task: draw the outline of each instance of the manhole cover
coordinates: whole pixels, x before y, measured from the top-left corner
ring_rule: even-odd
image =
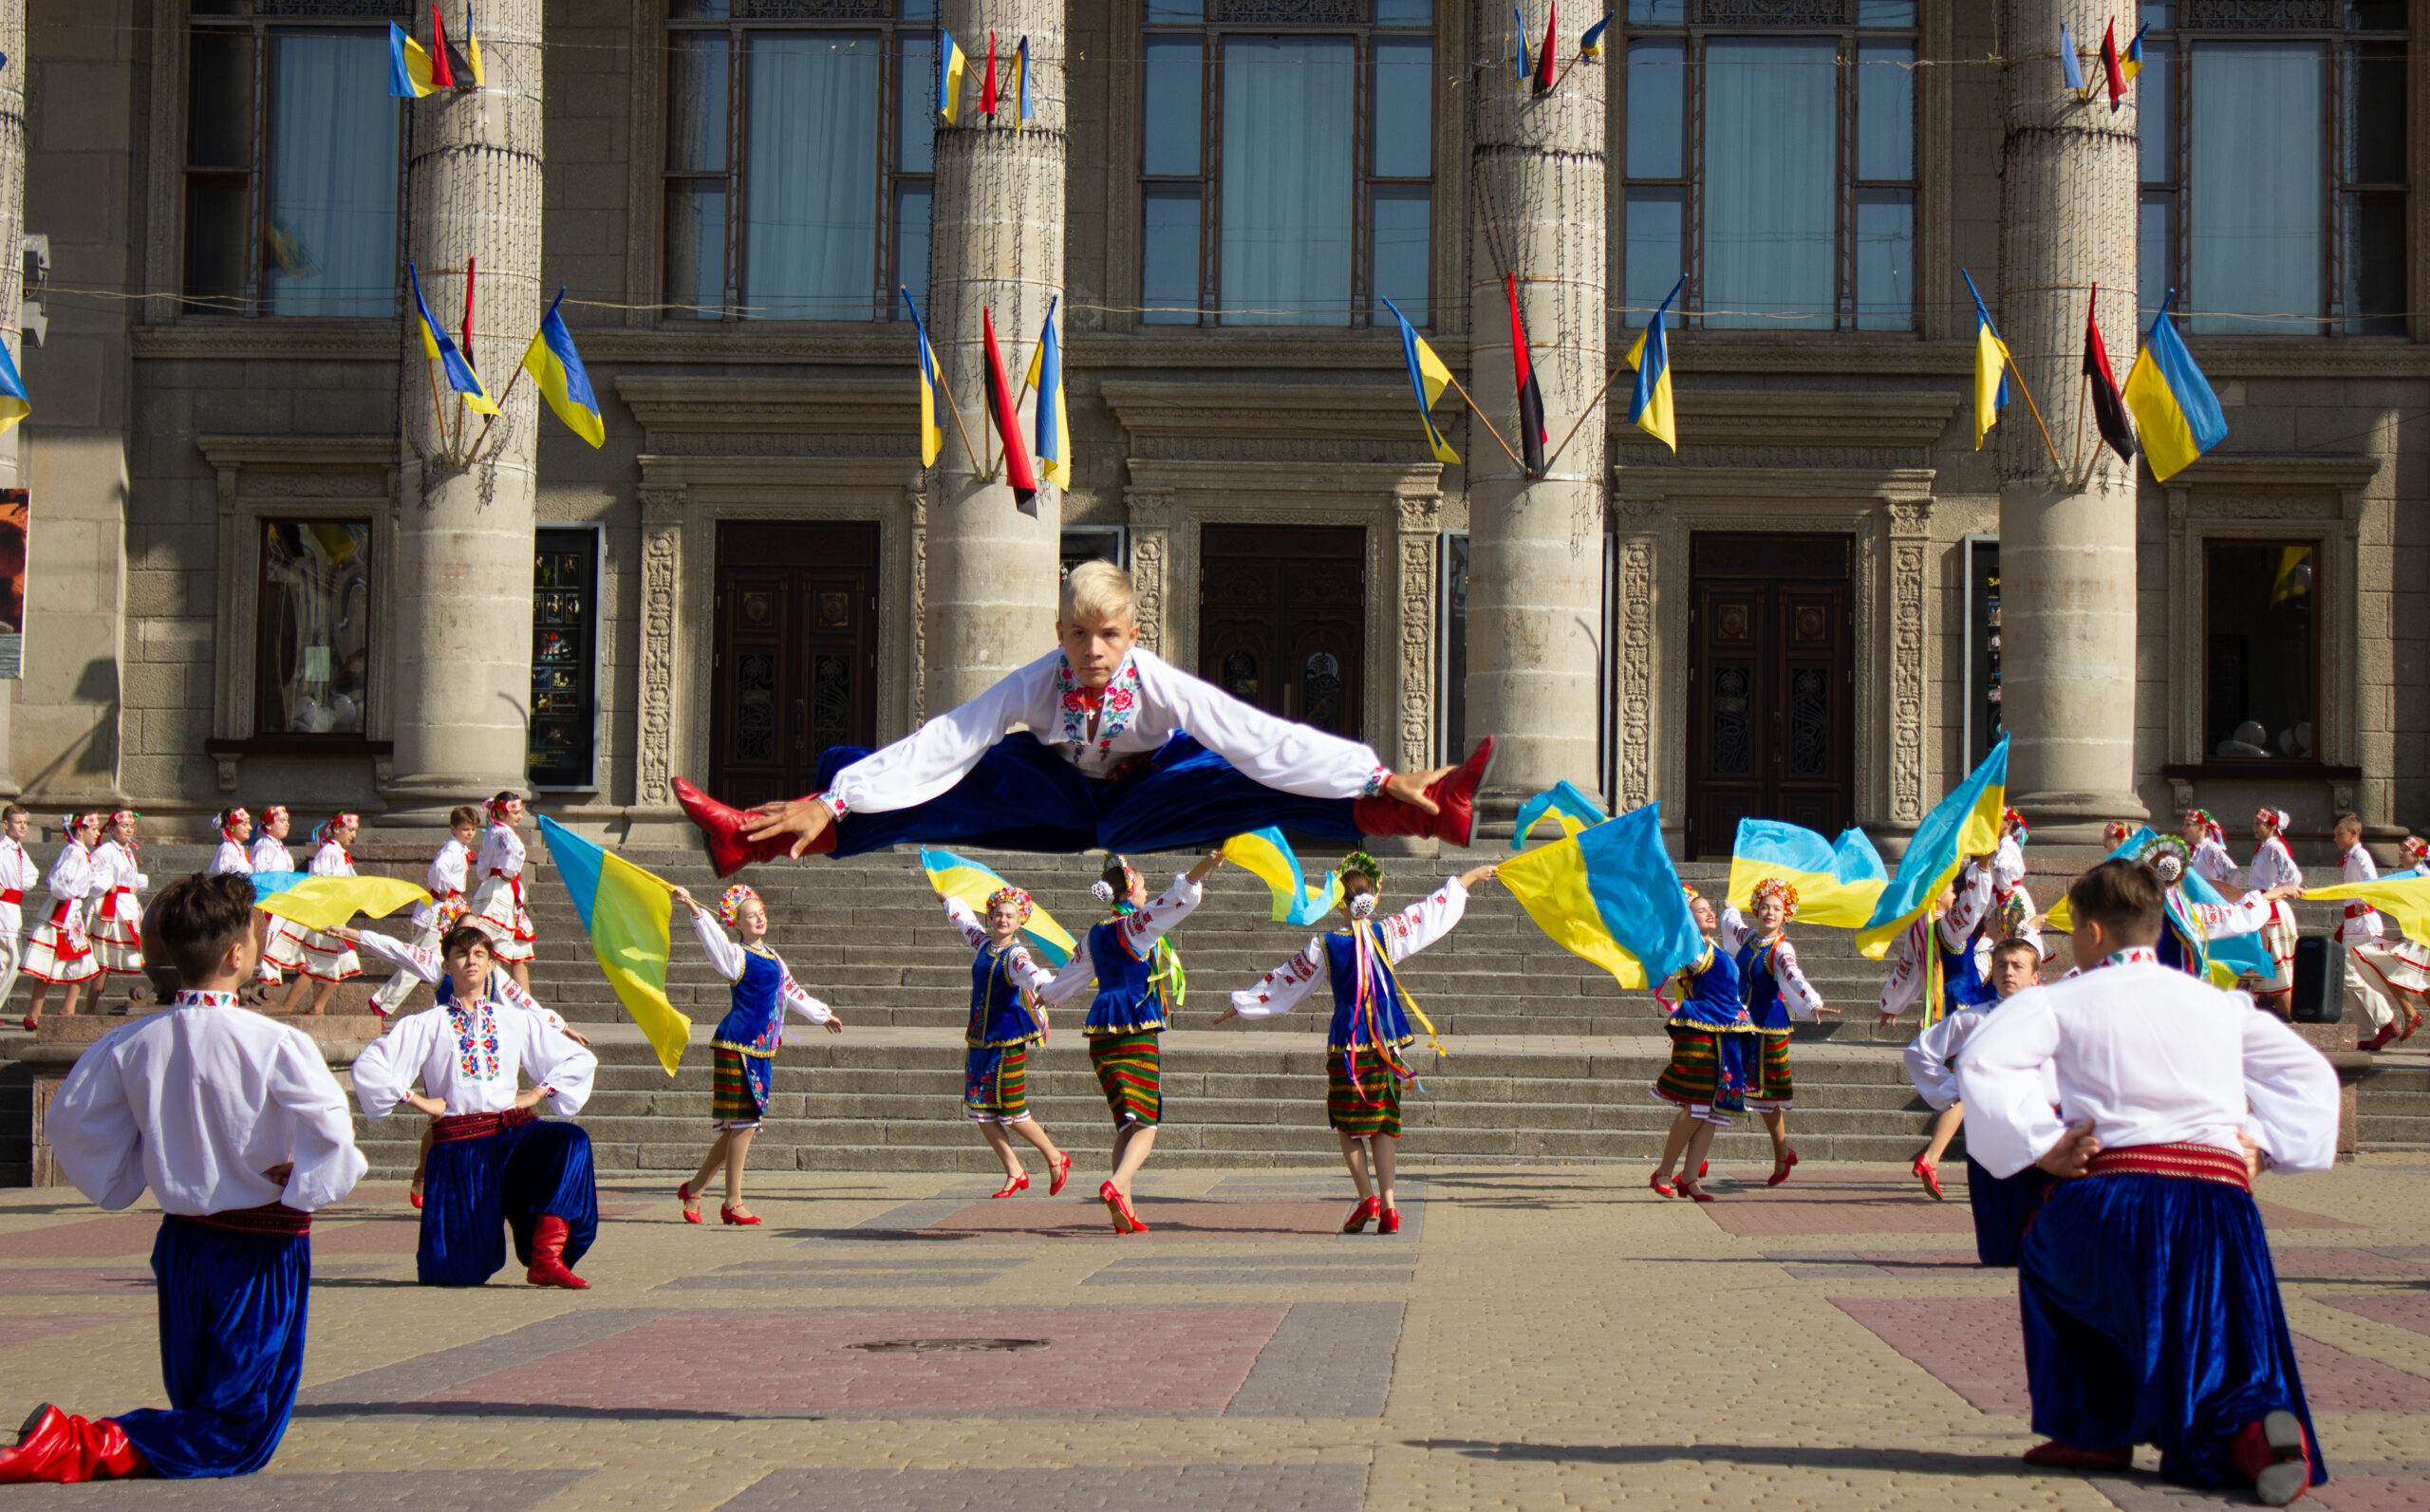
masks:
[[[1047,1347],[1050,1341],[1040,1338],[949,1338],[897,1339],[857,1342],[845,1346],[851,1349],[873,1353],[959,1352],[1009,1352]]]

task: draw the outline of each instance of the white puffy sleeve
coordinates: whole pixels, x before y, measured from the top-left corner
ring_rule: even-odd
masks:
[[[129,1025],[103,1037],[79,1058],[54,1094],[44,1118],[44,1132],[62,1171],[89,1199],[104,1210],[122,1210],[133,1204],[145,1188],[140,1129],[126,1097],[122,1073],[113,1041]]]
[[[2207,836],[2196,849],[2191,859],[2192,868],[2215,887],[2224,890],[2234,887],[2237,868],[2227,849],[2215,837]]]
[[[1952,1059],[1959,1033],[1957,1027],[1966,1017],[1966,1014],[1952,1014],[1919,1034],[1903,1051],[1902,1059],[1911,1082],[1929,1106],[1942,1111],[1959,1100],[1959,1089]]]
[[[2272,903],[2264,891],[2254,890],[2243,894],[2234,902],[2223,905],[2196,904],[2189,898],[2184,898],[2184,905],[2194,921],[2201,926],[2207,939],[2222,939],[2255,933],[2264,927],[2272,916]]]
[[[502,1002],[538,1017],[559,1031],[566,1030],[567,1024],[563,1017],[546,1006],[516,983],[511,974],[503,968],[493,967],[487,988],[494,1002]]]
[[[311,1212],[344,1200],[366,1172],[367,1161],[355,1145],[351,1120],[343,1091],[309,1036],[291,1029],[282,1035],[265,1091],[269,1101],[288,1112],[295,1126],[290,1157],[293,1167],[280,1199],[287,1206]]]
[[[990,943],[990,937],[987,930],[968,905],[959,898],[941,895],[941,901],[948,918],[961,931],[967,944],[975,950],[984,949]]]
[[[2056,1055],[2061,1039],[2056,1006],[2049,994],[2030,989],[2007,1000],[1969,1039],[1955,1073],[1965,1106],[1969,1152],[1996,1177],[2009,1177],[2033,1164],[2056,1144],[2066,1129],[2048,1098],[2043,1067]]]
[[[1454,876],[1429,897],[1377,923],[1376,933],[1391,962],[1397,963],[1444,937],[1463,919],[1468,897],[1467,888]]]
[[[436,985],[445,974],[442,961],[438,952],[418,947],[378,931],[363,929],[357,931],[356,946],[359,950],[409,973],[424,982]]]
[[[386,1118],[411,1092],[447,1018],[445,1011],[433,1009],[393,1020],[385,1034],[368,1043],[351,1064],[350,1073],[359,1106],[366,1117],[375,1122]]]
[[[1718,916],[1718,932],[1720,948],[1734,955],[1753,933],[1753,927],[1734,905],[1725,904]]]
[[[1120,926],[1124,938],[1134,953],[1143,955],[1155,942],[1188,916],[1204,901],[1204,886],[1180,872],[1167,890],[1150,901],[1144,907],[1123,917]]]
[[[1223,756],[1243,775],[1267,788],[1306,796],[1336,799],[1374,796],[1389,775],[1371,747],[1273,716],[1170,665],[1150,652],[1134,651],[1131,656],[1146,700],[1209,750]]]
[[[2246,1128],[2277,1168],[2291,1171],[2326,1171],[2335,1165],[2341,1092],[2337,1073],[2325,1057],[2273,1015],[2257,1011],[2243,1016],[2243,1068],[2249,1113]]]
[[[1016,944],[1004,952],[1003,962],[1006,976],[1024,991],[1041,998],[1054,983],[1057,975],[1037,962],[1025,944]]]
[[[744,974],[746,963],[744,950],[727,936],[712,916],[703,911],[692,914],[692,924],[697,939],[714,969],[729,983],[738,981]]]
[[[1816,1011],[1827,1006],[1822,995],[1804,975],[1798,962],[1793,943],[1785,935],[1775,946],[1772,957],[1773,975],[1783,1001],[1794,1017],[1812,1018]]]
[[[1900,957],[1883,985],[1879,1000],[1879,1011],[1883,1015],[1896,1017],[1919,1000],[1928,974],[1925,952],[1931,948],[1926,932],[1934,925],[1928,918],[1920,918],[1910,924],[1903,936]]]
[[[812,996],[795,981],[788,968],[778,961],[784,976],[780,986],[780,997],[787,1010],[813,1023],[824,1024],[832,1020],[833,1015],[828,1005]]]
[[[1952,949],[1959,947],[1972,935],[1991,907],[1993,891],[1993,869],[1978,863],[1968,868],[1951,907],[1942,917],[1939,924],[1943,940],[1950,942]]]
[[[1084,940],[1065,964],[1036,995],[1039,1000],[1051,1006],[1064,1003],[1095,980],[1094,959]]]
[[[841,769],[822,798],[838,813],[891,812],[924,803],[947,792],[975,767],[987,751],[1018,722],[1042,727],[1033,717],[1058,651],[1006,675],[978,698],[929,719],[915,732]]]
[[[596,1055],[570,1039],[561,1028],[537,1016],[514,1018],[525,1036],[521,1068],[533,1083],[547,1091],[542,1102],[560,1116],[570,1117],[580,1111],[591,1092],[597,1066]]]
[[[1232,1010],[1243,1018],[1258,1018],[1287,1014],[1321,987],[1329,985],[1329,961],[1321,937],[1312,937],[1306,947],[1262,978],[1255,987],[1231,994]]]
[[[2021,884],[2027,875],[2027,868],[2021,847],[2012,836],[2004,835],[1995,849],[1991,866],[1991,883],[1997,889],[2004,892]]]

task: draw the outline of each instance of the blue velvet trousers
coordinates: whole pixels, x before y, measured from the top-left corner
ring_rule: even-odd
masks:
[[[151,1260],[156,1279],[162,1375],[171,1409],[132,1410],[114,1417],[156,1475],[166,1478],[225,1477],[252,1473],[269,1462],[284,1434],[296,1397],[304,1353],[310,1275],[309,1236],[287,1237],[229,1232],[170,1215],[162,1220]]]
[[[534,1120],[483,1138],[439,1143],[432,1148],[426,1172],[417,1260],[421,1284],[441,1286],[478,1286],[505,1266],[505,1231],[512,1230],[517,1262],[529,1265],[533,1232],[539,1219],[551,1216],[566,1219],[570,1230],[562,1260],[571,1267],[595,1240],[598,1219],[593,1165],[589,1136],[578,1125]]]

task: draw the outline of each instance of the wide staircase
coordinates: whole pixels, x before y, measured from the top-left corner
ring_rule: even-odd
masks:
[[[959,1105],[971,958],[907,852],[752,868],[775,924],[772,940],[804,987],[835,1008],[849,1027],[835,1036],[799,1025],[777,1059],[775,1101],[751,1156],[754,1168],[916,1170],[984,1167],[988,1161]],[[1401,981],[1441,1034],[1441,1058],[1422,1041],[1408,1053],[1423,1082],[1404,1099],[1408,1156],[1475,1162],[1617,1162],[1656,1156],[1672,1115],[1649,1092],[1668,1055],[1658,1004],[1551,943],[1504,890],[1486,884],[1453,934],[1404,965]],[[1228,867],[1210,881],[1206,902],[1173,936],[1188,971],[1189,1001],[1164,1048],[1166,1115],[1156,1158],[1168,1166],[1308,1165],[1336,1158],[1323,1114],[1325,1002],[1280,1018],[1208,1028],[1232,990],[1248,986],[1305,943],[1310,931],[1272,923],[1264,886]],[[694,1020],[694,1044],[671,1078],[628,1021],[598,971],[570,898],[534,838],[528,883],[540,941],[533,993],[596,1039],[602,1070],[583,1121],[604,1170],[687,1171],[709,1138],[709,1033],[730,1002],[677,910],[668,998]],[[1860,959],[1846,931],[1792,927],[1804,969],[1845,1019],[1798,1027],[1791,1140],[1805,1158],[1905,1162],[1921,1147],[1933,1117],[1906,1081],[1898,1053],[1914,1031],[1914,1017],[1877,1035],[1872,1009],[1889,962]],[[1085,1170],[1110,1145],[1111,1123],[1085,1053],[1086,993],[1055,1014],[1056,1033],[1030,1059],[1030,1106]],[[2430,1061],[2387,1055],[2362,1080],[2360,1136],[2365,1148],[2430,1148]],[[991,853],[981,856],[1078,935],[1103,915],[1088,895],[1096,859]],[[1385,856],[1387,907],[1404,905],[1467,866],[1508,853],[1485,849],[1433,858]],[[376,1174],[410,1167],[421,1120],[395,1118],[357,1129]],[[626,858],[710,902],[722,890],[700,852],[625,851]],[[357,847],[362,868],[420,878],[420,852],[373,837]],[[1716,1141],[1717,1162],[1768,1164],[1768,1143],[1749,1121]],[[200,848],[147,847],[147,870],[162,880],[203,862]],[[1687,863],[1682,877],[1714,896],[1724,890],[1726,865]],[[1154,890],[1190,857],[1135,857]],[[2303,905],[2306,932],[2334,927],[2336,905]],[[10,1137],[10,1079],[0,1075],[0,1145]],[[360,1003],[366,985],[349,985],[333,1012]],[[2034,879],[2037,896],[2065,885],[2057,873]]]

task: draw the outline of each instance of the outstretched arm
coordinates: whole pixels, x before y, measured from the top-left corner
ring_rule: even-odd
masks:
[[[436,951],[423,949],[380,932],[341,926],[335,932],[365,953],[405,971],[426,983],[437,984],[444,975],[443,963]]]
[[[1288,1013],[1329,981],[1329,964],[1321,937],[1312,937],[1305,948],[1262,978],[1255,987],[1232,994],[1230,1006],[1212,1021],[1218,1025],[1234,1017],[1261,1018]]]
[[[1389,961],[1397,963],[1445,936],[1464,916],[1468,900],[1468,878],[1482,879],[1496,874],[1492,867],[1482,867],[1460,877],[1450,878],[1434,893],[1400,912],[1379,922],[1376,932]]]
[[[1373,796],[1384,792],[1392,775],[1371,748],[1264,712],[1145,652],[1133,652],[1132,664],[1139,674],[1144,696],[1207,749],[1224,757],[1249,779],[1278,791],[1306,796],[1336,799]]]

